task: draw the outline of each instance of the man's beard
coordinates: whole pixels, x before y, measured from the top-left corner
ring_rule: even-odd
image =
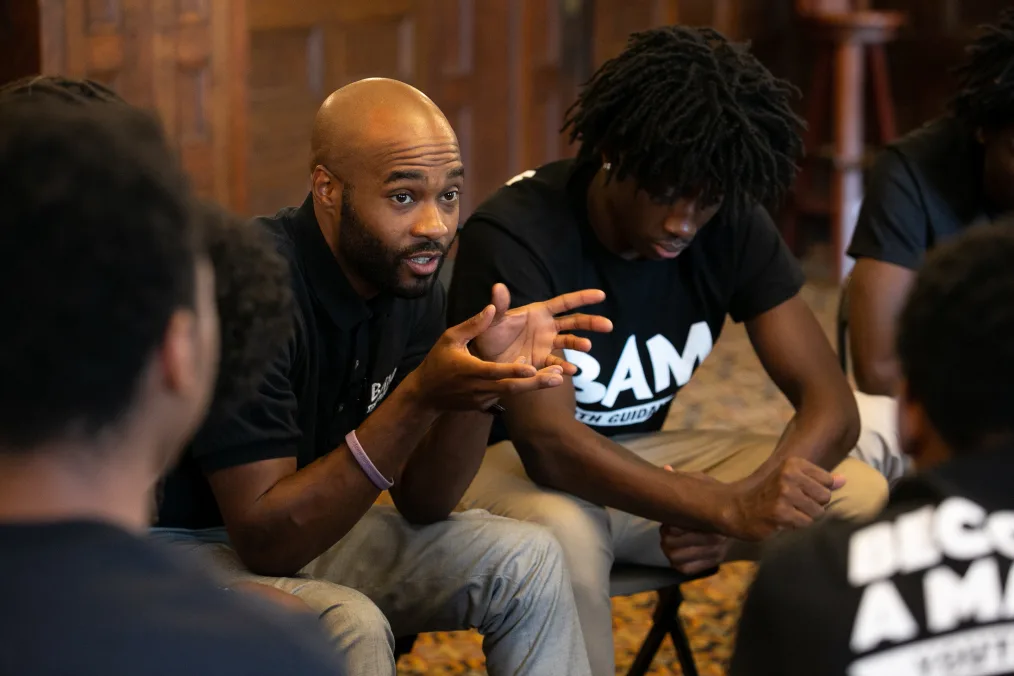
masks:
[[[343,260],[365,281],[381,292],[387,292],[402,298],[418,298],[426,295],[437,278],[446,258],[447,248],[439,242],[431,241],[422,242],[398,251],[393,251],[385,247],[382,242],[372,235],[351,206],[351,191],[343,190],[338,243]],[[442,255],[437,269],[433,274],[423,278],[415,278],[406,285],[401,278],[400,272],[403,260],[415,253],[439,251]]]

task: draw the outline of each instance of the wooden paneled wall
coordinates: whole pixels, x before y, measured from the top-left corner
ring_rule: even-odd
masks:
[[[177,146],[198,192],[228,205],[245,205],[248,185],[246,175],[246,41],[245,0],[38,0],[41,41],[41,72],[90,78],[110,85],[130,102],[156,110],[164,122],[168,135]]]
[[[32,67],[32,52],[42,72],[94,78],[112,85],[130,101],[159,111],[199,190],[244,213],[263,213],[300,201],[307,187],[309,133],[315,109],[329,92],[355,79],[370,76],[396,77],[420,87],[440,105],[457,131],[468,170],[463,215],[503,181],[518,172],[571,152],[558,128],[578,86],[598,65],[621,50],[630,32],[666,23],[710,24],[733,38],[752,40],[755,53],[777,73],[809,88],[812,51],[794,18],[793,0],[6,0],[1,18],[18,26],[0,34],[23,36],[0,46],[1,78],[9,79]],[[871,6],[905,10],[911,19],[900,40],[889,48],[900,130],[905,131],[939,111],[953,84],[945,71],[957,61],[976,24],[993,19],[1007,2],[996,0],[872,0]]]

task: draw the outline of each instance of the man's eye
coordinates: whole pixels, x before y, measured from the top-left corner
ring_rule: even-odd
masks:
[[[411,196],[406,193],[398,193],[390,197],[391,200],[400,205],[405,205],[409,204],[413,201]]]
[[[442,197],[447,202],[453,202],[458,201],[460,194],[458,190],[450,190],[452,191],[445,192]]]

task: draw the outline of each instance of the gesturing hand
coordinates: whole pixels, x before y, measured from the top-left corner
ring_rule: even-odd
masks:
[[[469,352],[468,344],[489,327],[496,313],[494,306],[490,304],[478,314],[458,325],[447,329],[438,340],[420,365],[406,379],[426,407],[441,410],[485,410],[503,395],[519,393],[562,385],[562,367],[554,364],[538,369],[530,363],[525,355],[519,355],[517,360],[507,363],[497,363],[480,359]]]
[[[590,340],[561,332],[578,330],[608,333],[613,328],[609,319],[598,315],[572,314],[561,317],[555,316],[586,305],[600,303],[606,296],[601,290],[585,290],[564,294],[543,302],[537,302],[510,310],[510,295],[504,284],[495,284],[492,291],[492,305],[495,309],[495,314],[488,328],[476,336],[472,344],[472,351],[483,360],[501,363],[512,363],[521,360],[538,368],[557,365],[568,376],[577,372],[577,367],[552,354],[553,350],[569,349],[587,352],[591,347]]]

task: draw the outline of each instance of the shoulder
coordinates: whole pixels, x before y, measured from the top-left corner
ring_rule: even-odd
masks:
[[[927,168],[950,164],[954,161],[954,153],[964,150],[968,145],[970,138],[964,126],[953,117],[945,116],[930,121],[887,146],[898,157],[902,158],[914,168]]]
[[[479,206],[465,224],[462,236],[462,245],[480,245],[484,236],[494,231],[506,235],[524,245],[540,250],[549,244],[578,237],[577,219],[568,186],[574,169],[573,160],[561,160],[522,173],[512,178]]]

